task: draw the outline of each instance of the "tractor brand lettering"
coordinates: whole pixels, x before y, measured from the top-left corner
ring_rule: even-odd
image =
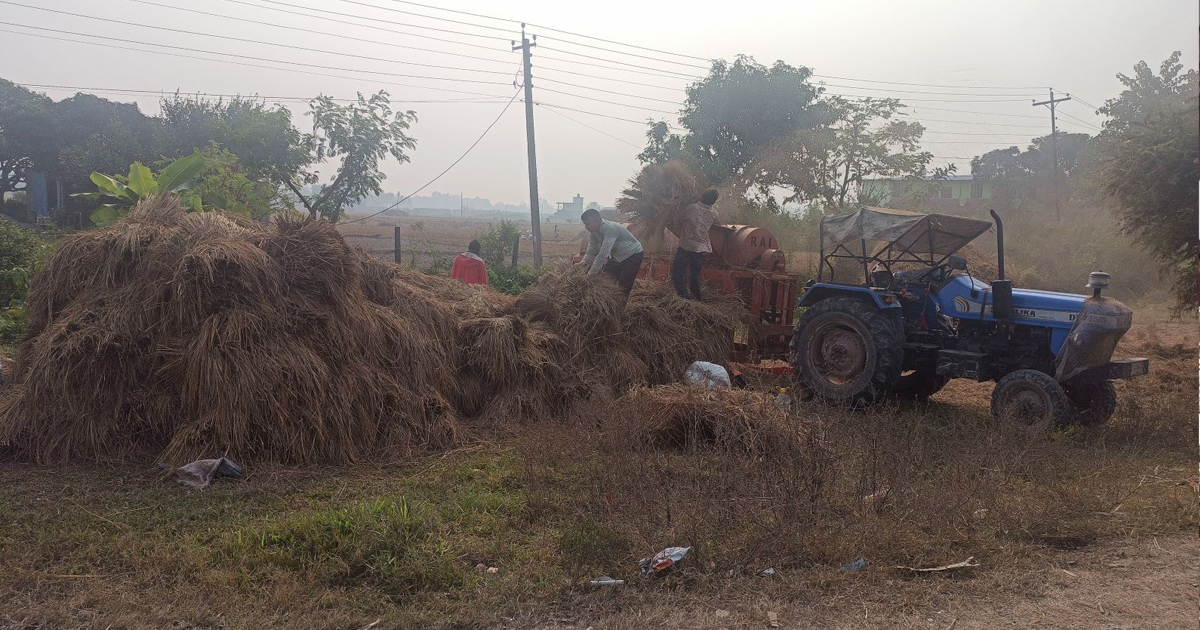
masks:
[[[1033,319],[1064,322],[1075,322],[1078,313],[1043,309],[1035,309],[1014,307],[1013,312],[1015,316],[1026,319]],[[954,303],[956,311],[969,314],[980,314],[981,304],[969,301],[961,297],[954,297]],[[991,315],[993,310],[991,304],[983,308],[983,314]]]
[[[775,249],[773,238],[765,238],[753,236],[750,236],[749,240],[751,248],[761,247],[765,249]]]

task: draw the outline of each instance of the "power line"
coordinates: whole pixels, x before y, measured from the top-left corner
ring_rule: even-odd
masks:
[[[275,0],[261,0],[262,2],[305,9],[320,12],[372,21],[383,22],[395,25],[404,26],[460,35],[493,40],[506,41],[510,41],[512,37],[502,37],[495,35],[489,35],[439,28],[430,26],[385,20],[381,18],[363,16],[352,14],[341,13],[324,9],[318,9],[291,4]]]
[[[559,109],[590,115],[598,117],[641,125],[646,125],[653,121],[649,119],[643,120],[636,120],[574,108],[552,104],[540,101],[535,101],[535,104],[543,107]],[[679,130],[679,128],[668,125],[672,130]]]
[[[616,91],[608,90],[552,79],[541,77],[538,81],[551,83],[609,94],[665,103],[676,105],[682,105],[682,102],[676,99],[664,99],[644,96]]]
[[[924,110],[971,114],[978,115],[986,113],[989,116],[994,116],[1043,120],[1038,116],[1014,114],[1010,114],[987,112],[981,112],[973,110],[950,109],[922,106],[918,106],[913,109],[920,110]]]
[[[509,29],[477,24],[477,23],[461,21],[448,18],[444,18],[417,13],[394,8],[375,5],[354,0],[339,0],[342,2],[374,9],[415,16],[435,20],[483,29],[499,31],[510,34],[515,33],[516,29]]]
[[[537,88],[542,91],[573,97],[601,103],[662,114],[671,115],[676,115],[677,112],[662,110],[616,102],[562,91],[550,88],[541,87]]]
[[[316,30],[233,16],[207,12],[183,7],[179,7],[146,0],[129,0],[132,2],[208,16],[283,29],[315,34],[392,47],[453,56],[463,58],[510,65],[511,61],[477,56],[412,46],[383,41],[355,37],[347,35]]]
[[[703,78],[699,76],[680,73],[660,68],[655,68],[637,64],[614,60],[557,48],[540,45],[541,50],[548,50],[561,53],[604,62],[627,66],[638,69],[649,70],[660,72],[677,74],[690,77],[699,78]]]
[[[971,86],[939,84],[914,83],[878,80],[863,79],[816,74],[810,75],[817,78],[825,78],[839,80],[870,83],[925,87],[968,89],[1045,89],[1044,86]]]
[[[538,58],[543,61],[548,60],[600,68],[622,72],[633,72],[634,68],[638,70],[638,74],[645,76],[652,76],[678,80],[682,79],[691,80],[699,80],[704,78],[696,75],[691,75],[663,70],[656,70],[640,66],[635,66],[629,69],[610,66],[593,63],[576,59],[568,59],[540,54]],[[555,49],[542,46],[542,50],[555,50]],[[548,66],[538,66],[544,68],[548,68]]]
[[[118,41],[158,47],[232,57],[240,59],[246,59],[332,70],[387,76],[490,85],[509,85],[508,83],[491,81],[414,75],[328,66],[291,61],[283,61],[266,58],[222,52],[141,41],[124,38],[103,36],[49,28],[0,21],[1,24],[36,30],[80,36],[113,41]]]
[[[600,76],[588,74],[541,65],[537,67],[543,71],[560,72],[566,74],[583,77],[615,82],[619,82],[628,85],[632,85],[648,87],[664,90],[679,92],[683,88],[675,87],[669,87],[658,84],[645,83],[618,78]]]
[[[975,93],[947,92],[939,92],[916,90],[895,89],[891,88],[884,90],[876,90],[857,86],[832,84],[821,82],[819,86],[865,91],[869,90],[878,91],[921,94],[955,96],[1002,96],[1023,97],[1036,96],[1036,94],[1008,94],[984,95]]]
[[[27,88],[95,93],[132,94],[160,95],[164,97],[173,95],[186,96],[248,99],[270,101],[310,102],[317,97],[294,97],[251,94],[237,94],[196,91],[168,90],[146,90],[122,88],[105,88],[27,83],[14,83]],[[444,104],[453,103],[490,104],[504,101],[500,100],[481,98],[464,99],[390,100],[391,103],[411,103],[426,104],[431,103]],[[358,102],[358,99],[329,97],[334,101],[343,102]]]
[[[243,0],[225,0],[223,1],[266,11],[271,11],[315,19],[367,29],[419,38],[492,51],[497,51],[495,47],[443,38],[439,37],[390,29],[372,24],[363,24],[284,9],[273,6],[263,6],[247,2]],[[274,2],[274,4],[305,9],[310,11],[327,13],[335,15],[349,15],[347,14],[334,13],[323,9],[310,8],[281,2]],[[364,20],[369,19],[364,17],[349,16]],[[385,20],[375,20],[386,22]]]
[[[639,146],[587,124],[570,117],[560,112],[553,108],[546,108],[546,110],[582,126],[586,127],[601,134],[630,146],[636,149],[642,149]],[[540,105],[544,104],[536,103]]]
[[[893,99],[905,102],[924,102],[947,103],[960,103],[964,104],[981,103],[988,103],[1025,102],[1029,99],[1018,98],[1014,99],[979,99],[973,100],[951,99],[937,99],[911,98],[905,97]],[[855,100],[862,100],[866,99],[881,100],[886,97],[869,96],[845,94],[830,92],[823,92],[823,94],[831,96],[838,96]]]
[[[441,172],[422,186],[390,206],[373,214],[343,223],[350,224],[364,221],[379,215],[401,204],[434,183],[448,172],[468,155],[500,120],[522,91],[518,89],[496,118],[470,146],[467,150]]]
[[[940,119],[934,119],[922,118],[918,119],[909,117],[905,114],[900,114],[910,120],[921,123],[931,122],[957,124],[979,125],[1025,129],[1030,130],[1041,130],[1042,126],[1020,125],[1016,125],[1000,123],[981,123],[977,121],[960,121]]]
[[[1096,132],[1103,131],[1101,127],[1095,124],[1078,118],[1069,114],[1057,112],[1062,116],[1070,119],[1087,127],[1092,127]]]
[[[4,4],[53,13],[105,22],[197,36],[298,50],[389,63],[465,72],[506,75],[508,73],[498,71],[409,62],[391,59],[294,45],[187,30],[113,19],[22,4],[8,0],[0,0],[0,4]],[[77,35],[81,33],[70,33]]]
[[[292,72],[309,76],[317,76],[335,78],[357,81],[367,81],[367,78],[306,71],[285,67],[269,66],[222,59],[216,59],[155,50],[148,50],[98,42],[82,41],[48,35],[37,35],[30,33],[5,29],[0,29],[0,32],[57,41],[130,51],[139,53],[160,55],[234,65],[241,67],[253,67],[276,71]],[[448,88],[394,83],[382,83],[388,86],[431,90],[494,98],[498,98],[494,95]],[[294,63],[267,59],[263,61],[284,64]]]

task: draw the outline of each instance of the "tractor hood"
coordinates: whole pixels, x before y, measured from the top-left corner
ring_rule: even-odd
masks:
[[[1070,329],[1087,298],[1081,295],[1035,290],[1013,289],[1014,323]],[[937,292],[944,314],[960,318],[981,318],[992,320],[991,286],[966,275],[956,275]]]

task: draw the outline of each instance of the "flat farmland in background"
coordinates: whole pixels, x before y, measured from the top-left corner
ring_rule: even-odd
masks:
[[[483,219],[409,216],[399,217],[375,217],[356,223],[347,223],[363,215],[349,214],[339,228],[349,243],[362,248],[379,257],[392,259],[394,250],[394,227],[400,226],[403,263],[421,269],[434,270],[448,268],[456,254],[465,251],[469,242],[488,229],[489,225],[498,225],[500,221]],[[581,224],[543,224],[543,257],[545,262],[551,264],[568,259],[579,251],[584,230]],[[532,242],[523,239],[520,244],[520,263],[530,266],[533,262]],[[512,214],[522,232],[530,228],[528,219]],[[553,232],[558,227],[558,236]]]

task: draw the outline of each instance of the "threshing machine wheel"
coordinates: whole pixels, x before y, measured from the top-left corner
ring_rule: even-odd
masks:
[[[991,400],[991,408],[993,415],[1018,433],[1032,435],[1044,432],[1054,425],[1066,424],[1070,419],[1070,401],[1061,385],[1050,375],[1036,370],[1027,369],[1015,371],[1001,378],[994,389]]]
[[[1112,381],[1102,381],[1069,386],[1065,389],[1071,404],[1071,412],[1072,420],[1082,425],[1089,426],[1104,424],[1114,414],[1117,404],[1117,394]]]
[[[872,403],[891,390],[900,374],[903,360],[903,335],[886,315],[872,304],[854,298],[832,297],[821,301],[808,309],[797,323],[791,344],[792,362],[802,381],[815,395],[828,400],[860,405]]]

